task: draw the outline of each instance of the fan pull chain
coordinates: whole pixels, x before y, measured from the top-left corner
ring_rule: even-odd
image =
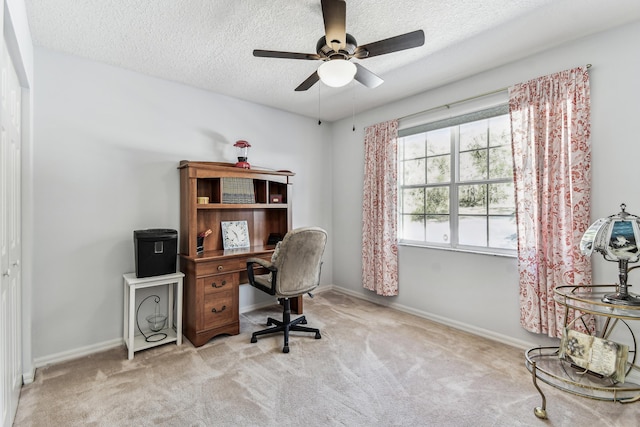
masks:
[[[318,86],[318,125],[320,126],[322,122],[321,121],[320,116],[321,112],[320,93],[320,89],[322,85],[321,82],[317,82],[319,83]]]
[[[352,126],[352,130],[354,133],[356,129],[355,126],[355,93],[356,89],[355,80],[352,80]]]

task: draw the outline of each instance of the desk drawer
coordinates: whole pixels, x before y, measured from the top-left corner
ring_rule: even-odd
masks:
[[[215,293],[226,291],[232,289],[234,286],[238,286],[239,278],[239,273],[228,274],[214,275],[203,278],[197,279],[198,283],[198,287],[202,287],[205,295]]]
[[[196,274],[198,277],[207,275],[238,271],[246,271],[246,258],[235,258],[233,259],[223,259],[206,262],[197,263],[196,268]]]
[[[226,291],[220,291],[213,294],[205,295],[203,318],[203,329],[211,329],[225,325],[236,321],[238,317],[238,308],[236,299],[234,297],[234,291],[230,289]]]

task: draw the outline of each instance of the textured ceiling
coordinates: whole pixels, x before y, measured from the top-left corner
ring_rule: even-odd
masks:
[[[301,60],[258,58],[252,56],[252,49],[280,50],[315,54],[315,44],[324,33],[320,0],[26,0],[29,22],[35,45],[109,64],[146,74],[316,118],[331,121],[350,116],[354,110],[363,111],[501,65],[570,40],[640,19],[640,0],[347,0],[347,31],[362,45],[419,29],[424,29],[426,42],[422,47],[362,60],[352,59],[384,79],[385,83],[373,90],[356,83],[337,89],[318,84],[305,92],[294,92],[294,88],[315,71],[322,62]]]

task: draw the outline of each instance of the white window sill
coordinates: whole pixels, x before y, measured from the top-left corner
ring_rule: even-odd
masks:
[[[480,248],[459,247],[455,248],[442,246],[433,245],[419,244],[406,242],[398,242],[398,246],[402,246],[420,248],[440,250],[454,252],[470,253],[472,254],[494,256],[509,258],[517,258],[517,251],[512,251],[496,252],[489,250],[483,250]]]

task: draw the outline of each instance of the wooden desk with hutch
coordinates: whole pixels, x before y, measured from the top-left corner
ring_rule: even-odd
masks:
[[[178,168],[180,172],[180,269],[185,274],[184,285],[183,330],[186,337],[196,346],[201,346],[217,335],[226,334],[239,334],[239,285],[247,282],[246,261],[250,256],[270,260],[275,246],[266,244],[271,233],[284,236],[291,228],[291,178],[295,174],[287,171],[272,171],[236,168],[230,163],[181,161]],[[251,247],[231,250],[223,250],[221,221],[247,221]],[[251,180],[255,196],[255,203],[224,203],[223,192],[226,178],[242,178]],[[197,252],[197,235],[208,229],[213,233],[204,239],[204,249],[202,253]],[[292,302],[292,310],[302,314],[302,297]],[[209,203],[197,204],[197,197],[209,197]]]

